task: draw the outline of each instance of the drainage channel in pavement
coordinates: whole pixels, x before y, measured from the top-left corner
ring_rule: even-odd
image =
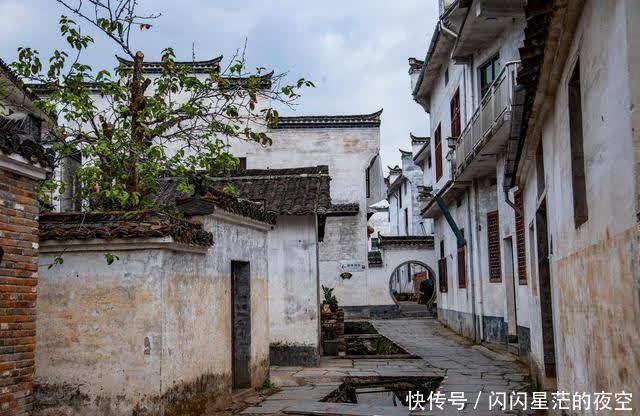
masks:
[[[382,377],[346,377],[341,385],[321,400],[321,402],[340,403],[363,404],[381,406],[391,406],[396,407],[401,406],[406,408],[409,404],[409,395],[419,393],[424,397],[428,397],[431,392],[437,389],[444,377],[396,377],[384,376]]]
[[[370,322],[366,321],[346,321],[344,333],[346,348],[346,355],[340,358],[351,359],[392,358],[400,359],[405,358],[419,358],[410,354],[405,350],[384,336],[380,334]]]

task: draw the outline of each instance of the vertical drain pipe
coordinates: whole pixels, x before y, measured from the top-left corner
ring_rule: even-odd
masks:
[[[484,331],[483,317],[484,315],[483,290],[482,277],[479,280],[479,313],[478,317],[479,325],[479,331],[478,338],[479,342],[482,342]],[[479,224],[479,218],[478,214],[479,210],[479,201],[477,197],[474,200],[474,215],[476,226]],[[477,195],[478,193],[478,184],[476,179],[474,179],[473,184],[474,194]],[[478,239],[479,233],[475,230],[476,241],[479,247]]]
[[[475,287],[474,260],[474,246],[473,241],[476,230],[473,229],[471,217],[471,204],[472,200],[471,195],[471,188],[467,192],[467,224],[469,232],[468,248],[469,256],[469,272],[471,288],[471,298],[472,306],[471,310],[473,322],[474,338],[474,342],[478,343],[478,331],[476,319],[476,300]],[[476,196],[474,193],[474,201]]]
[[[517,336],[517,319],[518,315],[517,311],[518,301],[515,268],[512,276],[512,280],[514,307],[514,316],[516,328],[516,338]],[[514,202],[509,199],[509,191],[505,186],[503,189],[505,202],[515,211],[516,217],[516,221],[519,214],[524,220],[524,215],[523,210],[516,206]],[[515,255],[517,259],[518,254],[517,249],[518,251],[517,230],[516,233],[515,240],[516,244],[516,248]],[[507,333],[507,342],[509,342],[509,336]],[[512,257],[512,261],[514,260]]]

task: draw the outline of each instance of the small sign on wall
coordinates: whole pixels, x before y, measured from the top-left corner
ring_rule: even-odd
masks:
[[[346,260],[344,261],[340,261],[340,270],[343,272],[361,272],[365,270],[365,266],[363,262],[356,261],[350,260]]]

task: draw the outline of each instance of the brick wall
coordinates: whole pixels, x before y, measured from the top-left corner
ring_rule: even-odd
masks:
[[[30,414],[33,388],[35,333],[35,316],[38,257],[38,219],[39,205],[37,199],[38,181],[8,172],[0,168],[0,247],[3,253],[0,265],[0,416]]]
[[[346,346],[344,334],[344,310],[340,308],[334,312],[328,311],[323,309],[321,312],[321,337],[323,341],[335,340],[338,344],[337,348],[339,353],[346,353]]]

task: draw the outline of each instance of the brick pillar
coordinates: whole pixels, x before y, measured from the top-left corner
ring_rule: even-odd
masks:
[[[344,310],[340,308],[334,312],[322,310],[321,313],[321,338],[323,341],[328,340],[335,340],[338,344],[338,353],[346,353],[346,344],[344,334]]]
[[[0,167],[0,247],[2,251],[2,258],[0,262],[0,415],[30,415],[33,398],[34,356],[36,322],[35,317],[38,256],[38,220],[39,204],[37,198],[38,180],[13,173]]]

